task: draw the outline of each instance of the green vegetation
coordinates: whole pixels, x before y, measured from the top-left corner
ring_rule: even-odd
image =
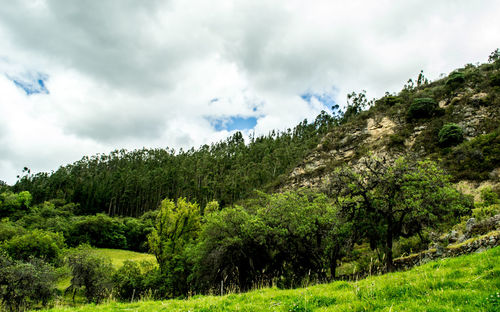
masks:
[[[23,235],[17,236],[13,236],[11,239],[4,242],[3,247],[5,250],[13,259],[27,261],[31,258],[37,258],[49,263],[56,263],[60,261],[62,250],[65,246],[63,236],[60,234],[37,229]]]
[[[465,77],[463,73],[459,72],[454,72],[449,75],[447,80],[446,82],[446,86],[451,90],[453,90],[461,86],[465,83]]]
[[[66,259],[67,264],[71,271],[72,277],[70,286],[66,291],[73,291],[73,303],[77,290],[78,290],[83,288],[87,302],[93,302],[98,303],[103,299],[109,296],[111,292],[112,286],[111,276],[112,272],[112,265],[110,259],[101,256],[95,253],[89,248],[84,246],[71,251]]]
[[[472,200],[468,199],[452,188],[448,177],[436,164],[429,161],[422,161],[416,162],[406,158],[401,158],[390,164],[376,158],[372,158],[363,161],[363,170],[353,170],[347,167],[340,168],[331,175],[329,188],[329,192],[336,201],[344,215],[355,216],[348,220],[356,224],[357,235],[365,238],[370,242],[372,249],[379,247],[384,251],[387,271],[393,269],[393,241],[401,237],[410,237],[416,234],[422,234],[425,227],[437,227],[445,221],[449,222],[462,215],[469,213],[472,206]]]
[[[443,146],[451,146],[456,145],[462,142],[464,138],[463,137],[463,131],[461,127],[456,124],[452,123],[448,123],[443,126],[439,132],[438,137],[439,135],[439,143]]]
[[[480,135],[455,147],[447,156],[444,160],[444,164],[449,170],[456,180],[464,179],[477,180],[483,180],[488,178],[490,172],[497,167],[500,162],[500,128],[490,133],[482,135]]]
[[[15,192],[28,191],[32,194],[34,204],[40,204],[55,197],[79,204],[75,213],[80,214],[106,213],[111,216],[139,216],[148,211],[155,210],[164,198],[177,198],[184,197],[203,206],[214,199],[224,207],[251,195],[254,189],[270,188],[275,181],[303,159],[306,154],[318,144],[323,135],[339,121],[323,111],[312,123],[305,120],[292,129],[284,131],[273,131],[266,136],[250,137],[247,145],[241,133],[237,132],[225,140],[211,145],[204,145],[197,149],[175,151],[171,149],[146,149],[130,151],[120,150],[106,155],[102,154],[84,158],[74,163],[60,168],[52,174],[44,173],[30,174],[29,169],[25,167],[24,174],[12,188]]]
[[[415,98],[409,108],[407,114],[409,120],[431,117],[437,107],[437,104],[435,100],[431,98]]]
[[[101,248],[97,248],[93,250],[97,254],[102,257],[109,258],[114,268],[118,269],[123,266],[126,261],[139,262],[145,262],[156,263],[156,260],[153,254],[135,252],[127,250]]]
[[[70,311],[119,311],[123,310],[144,311],[300,311],[455,311],[498,311],[500,291],[500,246],[482,253],[431,262],[407,272],[401,272],[371,277],[355,282],[338,282],[291,290],[279,290],[275,288],[268,288],[241,294],[231,294],[223,296],[196,296],[188,300],[148,301],[133,303],[118,303],[114,302],[97,306],[84,306]],[[71,309],[57,308],[48,311],[68,311]]]

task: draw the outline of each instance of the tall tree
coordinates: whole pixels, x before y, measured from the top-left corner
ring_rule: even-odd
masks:
[[[370,242],[372,247],[380,246],[384,249],[387,271],[393,270],[393,241],[400,237],[408,237],[422,232],[425,227],[432,227],[441,222],[453,220],[469,211],[473,202],[451,187],[448,176],[432,161],[415,161],[405,158],[400,158],[393,162],[372,157],[364,160],[360,165],[360,169],[354,170],[347,167],[340,168],[330,177],[329,192],[337,201],[344,215],[353,220],[358,228]]]

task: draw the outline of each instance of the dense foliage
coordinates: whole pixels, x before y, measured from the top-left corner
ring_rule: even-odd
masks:
[[[267,187],[279,177],[296,164],[314,147],[318,144],[320,138],[338,121],[323,111],[312,124],[305,120],[293,129],[281,132],[272,131],[268,136],[251,137],[246,145],[241,133],[237,132],[224,141],[209,145],[204,145],[197,149],[175,151],[171,149],[143,149],[128,152],[124,150],[115,151],[107,155],[102,154],[90,157],[85,157],[74,163],[60,168],[52,174],[47,173],[29,174],[28,170],[12,188],[17,192],[24,190],[31,192],[35,203],[40,203],[56,196],[70,202],[78,203],[78,213],[92,214],[102,212],[112,215],[138,216],[157,207],[162,199],[184,197],[203,206],[212,200],[216,200],[224,206],[249,196],[253,190]]]
[[[380,247],[384,252],[387,270],[391,270],[393,266],[393,241],[401,237],[410,237],[416,234],[421,234],[425,227],[436,226],[441,222],[455,220],[462,215],[469,213],[472,206],[472,200],[462,196],[459,192],[452,188],[447,175],[432,162],[426,161],[415,162],[410,159],[401,158],[390,164],[383,160],[372,158],[363,162],[362,170],[354,170],[346,167],[340,168],[331,176],[329,190],[345,215],[349,215],[356,226],[370,242],[372,248]]]
[[[415,98],[409,108],[407,115],[408,119],[413,120],[413,119],[426,118],[432,116],[433,113],[437,107],[437,104],[435,100],[431,98]]]
[[[443,126],[439,132],[438,137],[439,135],[439,143],[443,146],[451,146],[456,145],[462,142],[464,138],[463,136],[463,132],[462,128],[458,125],[453,123],[448,123]]]
[[[58,279],[58,275],[52,266],[38,259],[32,259],[28,262],[16,261],[10,258],[0,250],[0,302],[2,306],[10,311],[23,311],[39,303],[44,306],[55,296],[56,292],[55,283]]]
[[[306,279],[318,281],[335,278],[335,269],[339,260],[352,245],[350,233],[353,225],[348,221],[342,220],[335,207],[325,195],[310,193],[289,193],[269,195],[261,194],[258,198],[242,207],[227,208],[205,216],[198,245],[195,250],[194,278],[202,289],[207,290],[213,287],[218,292],[220,283],[225,283],[226,287],[246,290],[256,285],[275,283],[281,287],[291,287],[300,285]]]

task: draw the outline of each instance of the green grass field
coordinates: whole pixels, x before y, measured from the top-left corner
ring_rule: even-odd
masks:
[[[408,271],[370,277],[356,282],[345,282],[341,281],[299,289],[287,290],[280,290],[273,288],[258,290],[242,294],[230,294],[222,297],[210,296],[198,296],[185,300],[145,301],[130,303],[112,302],[96,306],[90,305],[73,308],[56,307],[50,311],[196,311],[361,311],[500,311],[500,246],[482,253],[431,262]]]
[[[148,261],[156,263],[156,259],[154,255],[150,254],[135,252],[126,250],[114,249],[98,248],[95,249],[96,253],[102,256],[110,258],[114,267],[117,268],[121,267],[126,260],[137,261]]]

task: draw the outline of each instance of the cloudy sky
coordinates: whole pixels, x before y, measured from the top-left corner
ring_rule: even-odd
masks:
[[[397,92],[410,77],[415,78],[421,69],[428,78],[434,79],[468,63],[484,62],[492,51],[500,46],[500,1],[440,0],[323,1],[267,0],[237,1],[155,0],[143,1],[121,0],[19,0],[4,1],[0,7],[0,180],[13,184],[24,165],[35,171],[50,171],[88,155],[124,148],[160,147],[187,148],[219,140],[238,130],[263,134],[272,129],[287,129],[307,117],[310,121],[323,109],[327,110],[335,102],[343,106],[348,92],[366,89],[369,97],[380,97],[385,91]]]

